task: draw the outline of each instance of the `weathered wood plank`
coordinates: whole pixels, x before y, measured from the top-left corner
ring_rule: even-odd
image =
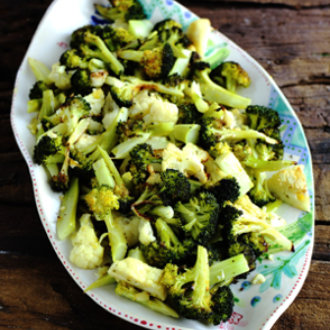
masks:
[[[308,8],[320,6],[327,6],[330,4],[329,0],[225,0],[222,2],[230,4],[235,3],[235,5],[249,5],[253,6],[260,5],[266,5],[270,6],[275,5],[280,5],[288,7],[301,8]],[[208,0],[214,2],[220,1],[222,0]]]

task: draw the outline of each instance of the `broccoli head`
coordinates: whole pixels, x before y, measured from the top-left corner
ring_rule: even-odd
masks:
[[[59,135],[53,134],[49,134],[45,133],[47,134],[41,136],[34,148],[33,157],[34,162],[37,164],[41,165],[45,160],[48,156],[56,154],[58,152],[63,149],[63,137]]]
[[[139,136],[139,134],[144,133],[145,131],[145,125],[143,121],[134,118],[130,118],[126,121],[122,121],[118,123],[116,130],[117,136],[118,134],[118,140],[120,143],[125,141],[128,139]]]
[[[133,97],[137,91],[137,90],[134,85],[128,82],[124,82],[118,79],[113,77],[109,77],[107,80],[107,84],[111,85],[110,86],[110,91],[113,98],[117,104],[121,107],[129,107],[131,106],[133,102],[132,101]]]
[[[151,166],[156,163],[160,163],[160,159],[156,157],[150,145],[146,143],[144,143],[136,146],[132,149],[130,153],[129,170],[133,177],[132,179],[134,186],[138,186],[140,184],[145,182],[149,176],[152,170]]]
[[[100,60],[107,64],[114,74],[119,75],[123,73],[124,67],[114,54],[110,51],[106,44],[98,34],[101,28],[87,26],[77,30],[72,34],[71,41],[71,47],[77,49],[86,59],[90,59],[95,58]]]
[[[266,129],[273,128],[277,128],[279,127],[281,123],[279,115],[275,110],[262,106],[256,105],[252,105],[247,107],[246,112],[248,120],[248,126],[255,130],[262,131]]]
[[[92,92],[91,82],[90,75],[89,71],[86,69],[77,69],[71,77],[71,84],[73,92],[76,94],[86,95]]]
[[[167,77],[175,62],[175,57],[173,53],[172,47],[166,42],[164,45],[154,48],[151,50],[130,50],[132,49],[122,50],[118,51],[118,56],[122,59],[132,61],[139,62],[146,76],[151,79],[162,79]]]
[[[43,97],[43,91],[49,89],[49,88],[45,82],[38,80],[40,81],[36,81],[33,86],[30,90],[29,95],[29,99],[39,99]]]
[[[219,66],[212,70],[210,74],[210,78],[219,85],[224,87],[228,90],[232,92],[236,92],[237,87],[240,86],[245,87],[249,87],[251,81],[249,76],[247,72],[236,62],[229,61],[220,64]]]
[[[124,20],[126,21],[135,19],[138,20],[146,18],[142,5],[136,0],[111,0],[112,7],[107,7],[97,4],[95,6],[99,13],[105,18],[111,21],[120,20]]]
[[[102,29],[100,30],[98,34],[105,43],[110,50],[111,51],[115,51],[125,46],[134,40],[134,36],[126,29],[119,27],[116,28],[109,25],[107,25]]]
[[[212,299],[211,303],[212,307],[212,312],[207,319],[207,323],[211,324],[216,325],[220,324],[222,322],[226,322],[231,316],[233,312],[234,300],[234,296],[229,286],[222,286],[217,288],[215,292],[212,292]]]
[[[214,234],[216,230],[218,222],[219,209],[219,205],[215,196],[211,193],[207,191],[201,191],[191,198],[189,200],[187,203],[178,202],[175,207],[175,210],[182,220],[184,224],[182,228],[188,236],[191,236],[197,243],[204,245],[208,245],[209,241]]]
[[[183,104],[178,107],[179,111],[179,116],[178,123],[181,124],[198,124],[200,119],[202,115],[197,109],[195,105],[193,104]]]
[[[159,194],[165,206],[166,205],[175,205],[178,201],[187,202],[191,196],[191,186],[189,181],[184,175],[184,174],[177,170],[172,169],[168,169],[161,173],[162,182]]]
[[[99,187],[94,188],[85,195],[84,199],[88,207],[93,213],[96,219],[100,220],[104,220],[110,213],[111,215],[111,210],[115,209],[115,210],[119,209],[118,197],[115,195],[110,187],[104,185]]]
[[[229,178],[225,178],[219,181],[213,186],[209,189],[214,195],[218,201],[219,205],[224,205],[222,204],[226,201],[235,202],[238,198],[240,194],[240,187],[235,177],[231,177]]]
[[[141,249],[145,258],[148,264],[159,268],[163,268],[167,263],[177,263],[185,259],[188,254],[190,253],[191,249],[195,244],[191,241],[186,240],[182,242],[179,239],[175,234],[171,228],[165,221],[160,218],[158,218],[155,223],[155,227],[157,232],[157,241],[151,243],[147,245],[141,245]]]
[[[261,207],[267,204],[275,201],[276,199],[270,192],[267,186],[266,181],[266,174],[257,170],[253,171],[252,170],[253,174],[252,177],[254,185],[254,187],[250,190],[248,194],[251,199],[253,203]]]
[[[61,55],[60,60],[60,64],[65,66],[69,69],[77,69],[75,68],[87,69],[88,65],[88,61],[80,56],[78,53],[79,52],[75,49],[71,49],[67,50]]]

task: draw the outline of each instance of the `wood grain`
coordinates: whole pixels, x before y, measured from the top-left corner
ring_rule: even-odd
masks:
[[[312,152],[316,193],[315,199],[316,211],[315,242],[313,259],[308,277],[299,295],[290,307],[274,325],[273,329],[329,329],[330,319],[329,313],[330,303],[330,250],[329,246],[330,230],[330,53],[330,0],[267,0],[197,1],[180,1],[199,15],[210,18],[213,26],[225,34],[253,56],[271,74],[291,103],[303,125]],[[35,29],[51,0],[15,0],[15,6],[10,0],[1,0],[0,5],[2,16],[0,23],[0,129],[0,328],[45,329],[139,329],[134,325],[127,323],[105,311],[82,293],[60,263],[52,249],[40,222],[34,203],[31,181],[24,161],[18,150],[11,131],[9,115],[13,83],[17,69]]]

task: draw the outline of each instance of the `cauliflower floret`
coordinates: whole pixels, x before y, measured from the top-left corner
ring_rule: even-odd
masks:
[[[271,193],[276,197],[288,204],[301,210],[309,212],[310,210],[310,203],[307,186],[306,178],[304,173],[304,169],[303,165],[298,165],[296,166],[290,167],[282,170],[276,173],[270,178],[267,181],[268,188]]]
[[[139,241],[139,230],[140,218],[136,216],[135,216],[128,218],[121,216],[115,216],[115,220],[116,222],[121,228],[124,233],[129,247],[136,245]]]
[[[139,236],[139,240],[142,244],[147,245],[155,241],[156,240],[156,236],[155,238],[152,227],[150,221],[140,218],[140,221],[138,229]]]
[[[99,115],[101,112],[101,110],[104,105],[105,101],[105,97],[102,89],[100,88],[96,88],[98,89],[93,89],[92,93],[84,97],[85,101],[87,101],[90,105],[91,108],[90,113],[93,115]]]
[[[100,70],[92,72],[90,76],[91,80],[91,85],[94,87],[101,87],[103,86],[108,75],[108,72],[105,70]]]
[[[60,88],[61,89],[69,89],[71,86],[71,78],[72,72],[68,72],[66,71],[66,67],[58,62],[52,65],[52,68],[50,73],[48,77],[49,81],[54,83],[56,87]]]
[[[73,235],[71,239],[73,246],[70,255],[70,261],[77,266],[84,269],[93,269],[101,265],[103,260],[104,248],[100,244],[97,237],[92,223],[90,219],[90,214],[84,214],[80,219],[80,229]]]
[[[203,57],[207,49],[207,45],[210,35],[211,29],[211,25],[210,20],[205,18],[201,18],[196,20],[190,24],[188,28],[187,33],[188,38],[192,41],[196,49],[196,50],[203,59]]]
[[[171,122],[176,123],[178,119],[178,109],[176,105],[168,101],[163,99],[155,94],[150,94],[145,90],[136,95],[133,100],[133,104],[130,110],[130,116],[142,115],[143,119],[146,124],[167,122]]]
[[[166,299],[166,291],[164,286],[161,282],[161,278],[164,270],[152,267],[145,263],[135,258],[128,257],[122,260],[114,262],[111,266],[108,272],[116,281],[124,281],[133,286],[149,293],[153,296],[162,300],[162,301]]]
[[[170,142],[166,148],[163,152],[162,171],[166,171],[166,169],[174,169],[178,170],[183,173],[187,176],[193,176],[197,178],[203,184],[207,182],[207,176],[205,172],[204,165],[203,163],[207,161],[209,157],[208,153],[195,145],[191,143],[187,143],[182,150],[177,147]]]

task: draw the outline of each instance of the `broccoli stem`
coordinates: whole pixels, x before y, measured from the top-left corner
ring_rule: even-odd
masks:
[[[106,165],[110,171],[115,181],[116,185],[121,186],[125,185],[124,184],[123,180],[119,172],[116,167],[116,166],[112,160],[109,155],[102,147],[98,146],[98,150],[100,153],[100,154]]]
[[[106,225],[108,231],[111,250],[112,261],[115,262],[124,259],[125,256],[127,251],[127,241],[124,233],[122,229],[114,222],[113,217],[111,212],[106,216],[104,217],[104,221]]]
[[[43,63],[42,62],[32,58],[28,58],[28,63],[37,81],[43,81],[46,83],[50,82],[49,81],[48,76],[49,78],[50,71],[48,67]]]
[[[220,141],[229,140],[240,141],[238,140],[258,139],[263,140],[270,144],[277,144],[278,142],[277,140],[273,139],[262,133],[252,129],[239,130],[229,129],[223,129],[219,131],[220,137]]]
[[[175,125],[172,134],[175,139],[182,142],[187,143],[191,143],[196,144],[198,140],[200,128],[200,125],[196,124],[177,124],[179,125]]]
[[[114,148],[110,151],[114,154],[117,159],[123,159],[127,157],[132,149],[139,144],[145,143],[148,139],[150,137],[151,133],[143,133],[139,135],[139,136],[128,139],[125,141],[119,144]]]
[[[116,282],[114,278],[108,274],[101,277],[89,285],[84,291],[85,292],[101,287],[111,284],[115,283]]]
[[[224,47],[223,48],[219,48],[214,51],[208,56],[203,59],[203,62],[205,62],[209,63],[211,69],[213,69],[218,66],[229,56],[230,52],[228,48]]]
[[[250,167],[259,171],[275,171],[280,170],[289,166],[295,165],[296,163],[295,161],[285,160],[263,160],[255,158],[249,157],[244,161],[244,165]]]
[[[64,240],[66,238],[75,231],[76,225],[76,215],[79,193],[79,183],[78,178],[73,178],[72,182],[69,189],[65,193],[62,198],[61,202],[60,211],[58,216],[56,225],[57,235],[60,240]]]
[[[89,32],[85,32],[85,41],[98,48],[100,52],[100,54],[96,51],[89,49],[86,52],[94,57],[101,57],[101,60],[106,61],[104,62],[109,63],[111,69],[115,74],[120,75],[124,70],[124,68],[120,61],[119,61],[107,47],[101,38]]]
[[[168,219],[172,219],[174,216],[174,211],[172,207],[171,206],[167,206],[159,205],[161,206],[157,206],[150,211],[151,214],[156,215],[162,218]]]
[[[205,300],[205,292],[209,292],[210,284],[209,280],[210,276],[210,272],[208,260],[208,254],[207,249],[200,245],[198,245],[197,250],[197,259],[193,269],[194,274],[194,289],[192,295],[192,300],[199,306],[203,306],[205,308],[209,308],[209,306],[204,306]]]
[[[201,71],[198,75],[201,85],[201,89],[205,99],[211,102],[216,102],[220,104],[234,108],[244,109],[250,104],[251,100],[229,91],[218,85],[213,82],[208,75],[206,71]]]
[[[143,51],[128,49],[124,50],[118,51],[118,56],[123,59],[126,60],[137,62],[141,62],[142,58],[143,60],[144,53]]]
[[[210,270],[210,288],[216,284],[220,284],[223,282],[227,283],[236,277],[249,271],[249,266],[244,254],[239,254],[235,256],[222,261],[215,262],[211,265]]]
[[[174,123],[170,122],[163,122],[165,123],[160,123],[149,125],[147,129],[153,136],[167,136],[173,131],[174,127]]]
[[[53,114],[55,109],[55,99],[53,91],[49,89],[50,90],[47,90],[43,91],[42,104],[39,114],[38,119],[39,117],[39,121],[43,118],[47,116],[49,116]]]
[[[93,164],[93,167],[97,181],[99,185],[106,185],[110,187],[110,188],[114,188],[115,184],[114,179],[113,179],[109,170],[104,160],[104,159],[101,158]]]
[[[28,113],[38,112],[40,110],[42,103],[42,99],[32,99],[28,101],[27,112]]]
[[[137,248],[131,249],[129,250],[128,253],[127,257],[129,257],[137,259],[145,263],[146,263],[144,256],[140,248],[139,247],[135,247]]]
[[[133,19],[135,20],[129,20],[128,23],[128,31],[132,34],[137,38],[143,39],[147,37],[150,33],[153,27],[153,25],[151,21],[147,19],[141,20],[137,20]]]
[[[155,311],[178,319],[179,315],[175,311],[160,300],[156,298],[152,297],[145,291],[140,291],[129,285],[120,281],[115,289],[115,293],[128,299],[138,303]]]

